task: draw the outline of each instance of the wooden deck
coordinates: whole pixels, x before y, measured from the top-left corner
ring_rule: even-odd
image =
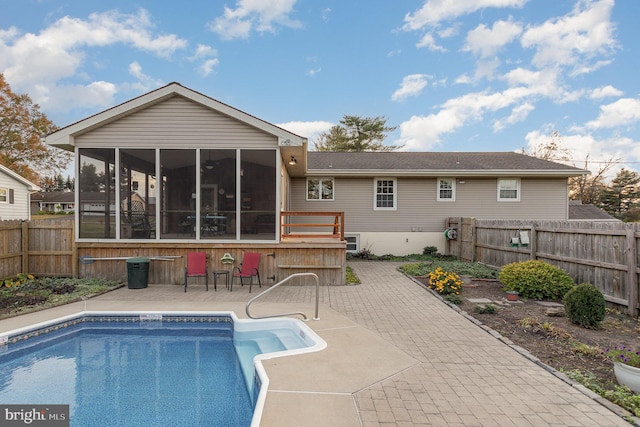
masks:
[[[76,243],[78,258],[78,276],[82,278],[94,277],[114,280],[127,281],[127,264],[125,260],[98,260],[85,264],[87,258],[158,257],[179,257],[172,260],[151,260],[149,267],[149,283],[162,284],[183,284],[186,253],[194,251],[203,251],[207,253],[209,271],[230,270],[241,262],[244,252],[261,252],[260,273],[263,283],[274,284],[293,273],[310,272],[317,274],[322,285],[345,285],[346,255],[346,242],[333,239],[314,239],[287,238],[278,243],[208,243],[134,242],[130,243],[124,242]],[[224,264],[220,261],[225,253],[229,253],[235,260],[235,264]]]

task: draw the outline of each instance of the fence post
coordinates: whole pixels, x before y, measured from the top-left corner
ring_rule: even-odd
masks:
[[[537,259],[537,237],[536,224],[532,222],[531,227],[531,233],[529,241],[530,257],[531,261]]]
[[[29,242],[28,235],[29,225],[28,221],[21,221],[21,253],[22,251],[21,260],[21,272],[27,274],[25,273],[29,273],[29,261],[28,257],[29,249]]]
[[[457,240],[456,238],[457,246],[457,252],[456,256],[457,260],[461,261],[462,251],[462,217],[458,217],[457,220]]]
[[[445,242],[444,255],[450,255],[451,253],[451,245],[450,241],[446,238],[445,237]],[[444,229],[446,230],[451,227],[450,226],[451,222],[451,218],[449,217],[448,216],[445,222],[445,226]]]
[[[71,237],[72,253],[71,257],[72,275],[73,278],[79,278],[79,259],[77,249],[77,245],[75,239],[75,219],[71,223]]]
[[[636,318],[638,314],[638,292],[637,267],[637,251],[635,235],[635,228],[634,224],[627,224],[626,227],[627,259],[626,259],[628,275],[627,283],[628,289],[628,313],[632,318]]]
[[[476,245],[477,241],[476,230],[475,218],[472,217],[470,220],[471,236],[471,262],[475,262],[476,260]]]

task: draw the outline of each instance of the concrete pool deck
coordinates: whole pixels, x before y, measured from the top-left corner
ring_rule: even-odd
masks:
[[[537,426],[559,425],[584,426],[629,426],[619,408],[600,399],[582,387],[563,380],[514,349],[505,342],[446,305],[419,285],[396,270],[397,262],[350,262],[363,284],[356,286],[320,287],[320,320],[306,323],[328,343],[328,348],[320,352],[263,361],[270,383],[261,426],[347,427],[370,426]],[[129,311],[133,310],[212,311],[234,311],[238,317],[245,318],[245,304],[256,292],[249,294],[247,288],[235,287],[232,293],[223,287],[205,292],[204,285],[190,285],[187,294],[181,286],[152,284],[143,289],[122,288],[86,301],[6,319],[0,321],[0,333],[81,311],[88,310]],[[252,306],[252,314],[259,315],[303,310],[311,319],[314,306],[314,286],[294,285],[277,288]]]

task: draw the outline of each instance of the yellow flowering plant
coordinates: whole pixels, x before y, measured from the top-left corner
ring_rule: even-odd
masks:
[[[0,279],[0,287],[4,287],[8,288],[15,287],[19,286],[24,283],[35,278],[32,274],[20,273],[13,277],[7,277]]]
[[[463,282],[457,273],[445,271],[441,267],[437,267],[435,270],[429,273],[430,288],[434,289],[438,293],[442,295],[459,294]]]

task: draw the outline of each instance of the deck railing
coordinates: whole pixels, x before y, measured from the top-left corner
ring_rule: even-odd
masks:
[[[344,242],[344,212],[328,212],[306,211],[284,211],[280,213],[281,236],[284,238],[333,238]],[[322,217],[334,218],[332,223],[330,219],[322,222]],[[327,228],[331,229],[328,232]]]

